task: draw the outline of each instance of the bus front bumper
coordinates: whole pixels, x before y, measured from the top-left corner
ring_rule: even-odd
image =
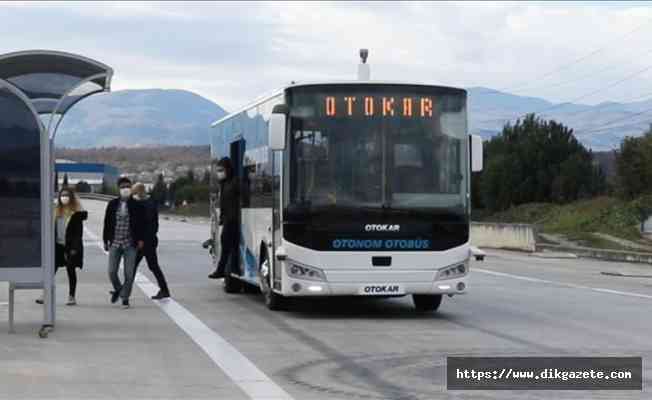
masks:
[[[282,295],[291,297],[299,296],[400,296],[414,294],[445,294],[454,295],[466,293],[467,287],[468,274],[457,278],[447,279],[436,279],[436,272],[430,271],[401,271],[395,274],[383,274],[383,276],[373,276],[376,274],[365,274],[364,279],[358,279],[350,273],[340,273],[328,271],[328,281],[313,281],[293,278],[286,275],[282,287]]]

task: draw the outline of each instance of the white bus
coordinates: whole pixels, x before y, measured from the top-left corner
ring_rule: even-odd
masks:
[[[225,279],[225,291],[230,292],[260,288],[270,309],[281,309],[286,298],[294,296],[412,296],[415,307],[421,311],[437,310],[444,294],[457,295],[466,292],[470,257],[469,230],[471,170],[482,169],[482,144],[479,137],[467,135],[467,95],[464,89],[428,85],[365,81],[292,84],[214,123],[211,144],[213,166],[221,157],[231,157],[241,189],[241,218],[240,251]],[[213,260],[219,259],[218,188],[215,184],[211,197]]]

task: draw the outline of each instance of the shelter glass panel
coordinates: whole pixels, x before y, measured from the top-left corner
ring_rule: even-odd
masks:
[[[6,88],[0,87],[0,268],[9,268],[40,267],[42,263],[41,256],[41,246],[40,149],[40,123],[23,100]]]

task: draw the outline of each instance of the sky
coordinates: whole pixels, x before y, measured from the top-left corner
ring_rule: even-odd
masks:
[[[71,3],[0,2],[0,53],[31,49],[52,49],[81,54],[112,66],[115,71],[113,90],[153,88],[186,89],[209,98],[228,110],[233,110],[264,94],[293,81],[348,80],[356,78],[359,48],[369,48],[372,80],[412,81],[451,86],[472,87],[481,86],[554,101],[596,104],[605,101],[631,101],[652,96],[652,4],[643,2],[556,2],[496,3],[347,2],[179,3],[133,2]]]

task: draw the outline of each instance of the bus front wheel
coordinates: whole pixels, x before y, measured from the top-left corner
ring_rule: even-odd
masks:
[[[233,269],[233,260],[229,260],[225,273],[224,282],[224,288],[225,292],[231,294],[236,293],[240,293],[243,288],[243,281],[236,277],[232,275]]]
[[[239,293],[242,291],[242,283],[239,279],[234,277],[229,273],[228,272],[225,276],[224,281],[224,290],[225,292],[230,294]]]
[[[265,300],[265,304],[268,309],[276,311],[285,309],[286,304],[286,300],[283,296],[276,293],[272,290],[271,280],[272,282],[271,273],[271,267],[266,250],[261,258],[259,270],[260,288]]]
[[[432,312],[436,311],[439,307],[441,303],[442,299],[442,295],[420,295],[414,294],[412,296],[414,305],[417,310],[421,312]]]

